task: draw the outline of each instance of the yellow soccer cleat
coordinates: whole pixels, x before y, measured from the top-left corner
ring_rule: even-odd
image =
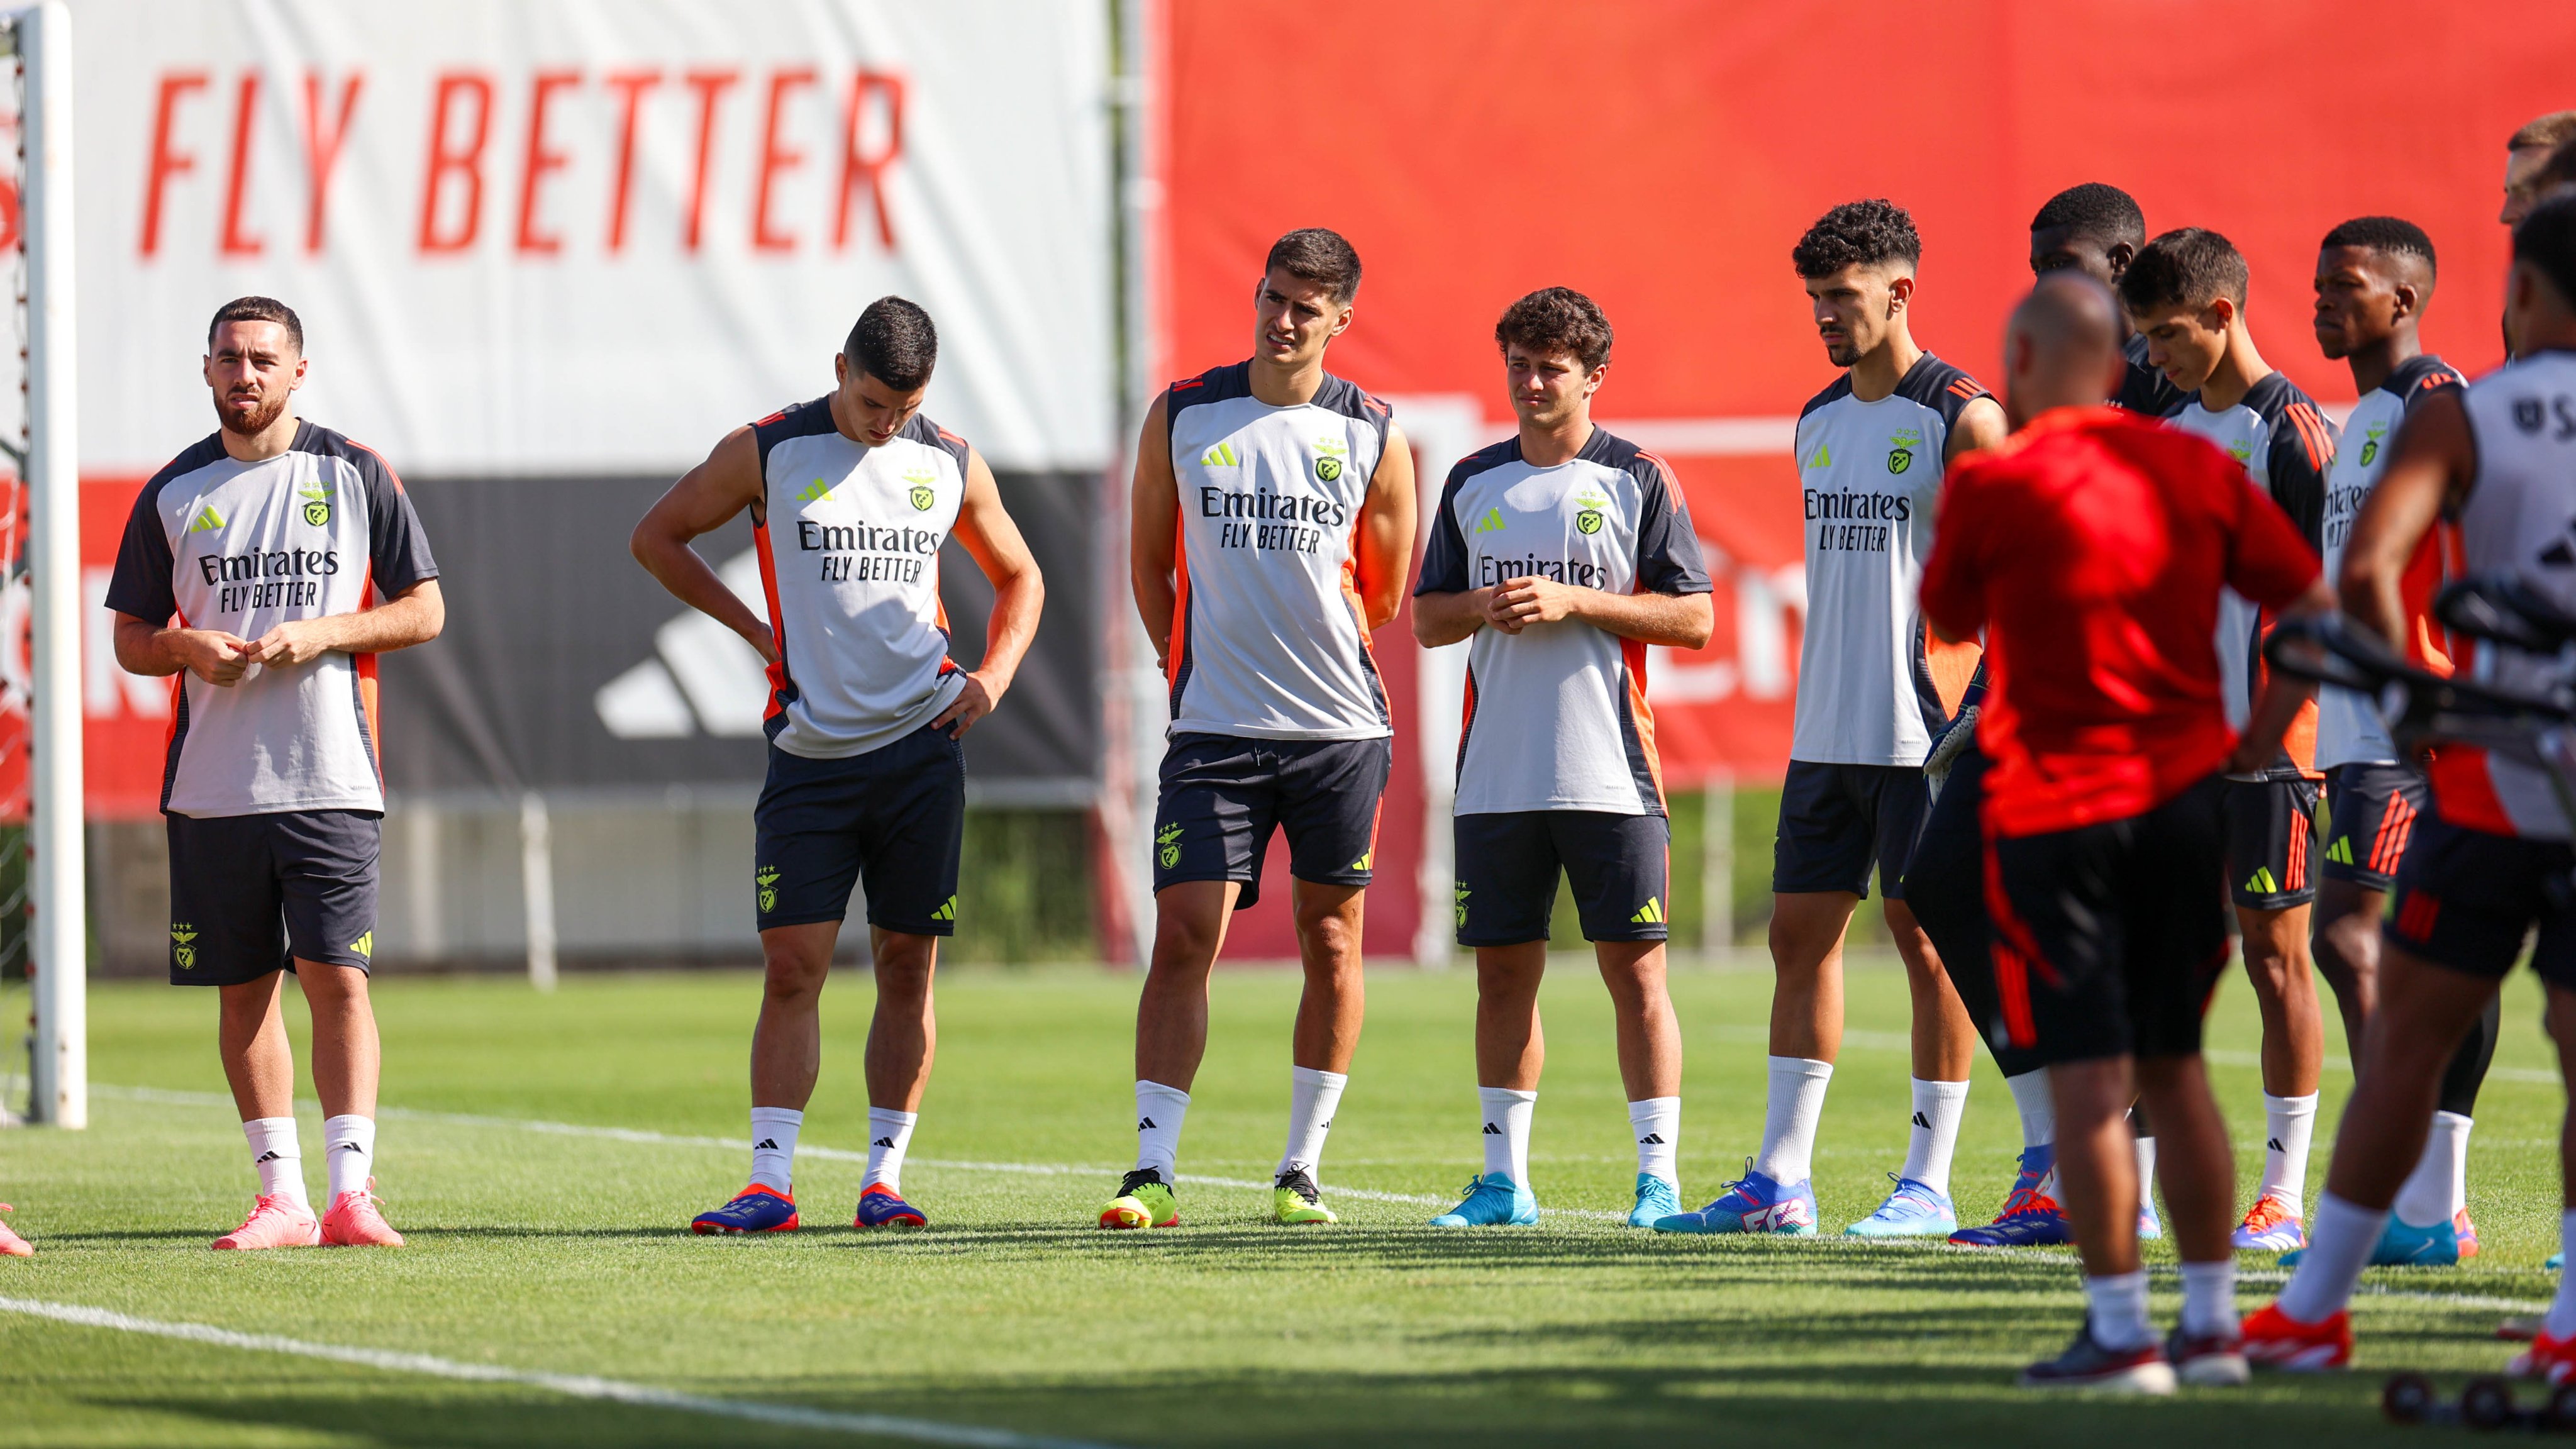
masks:
[[[1165,1228],[1177,1226],[1180,1220],[1176,1197],[1171,1187],[1163,1182],[1157,1169],[1144,1168],[1129,1172],[1122,1180],[1118,1193],[1100,1212],[1099,1226],[1109,1229]]]
[[[1318,1189],[1307,1172],[1300,1168],[1278,1176],[1274,1191],[1274,1220],[1283,1225],[1330,1224],[1338,1221],[1337,1216],[1320,1203]]]

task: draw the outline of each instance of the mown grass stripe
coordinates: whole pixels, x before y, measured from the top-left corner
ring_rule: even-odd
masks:
[[[574,1397],[789,1427],[831,1431],[977,1449],[1106,1449],[1093,1442],[1027,1435],[1012,1431],[877,1414],[839,1412],[794,1405],[714,1398],[589,1375],[564,1375],[450,1360],[429,1355],[314,1342],[273,1335],[243,1333],[210,1325],[149,1319],[89,1306],[0,1297],[0,1311],[85,1327],[186,1341],[247,1351],[283,1354],[458,1381],[525,1386]]]

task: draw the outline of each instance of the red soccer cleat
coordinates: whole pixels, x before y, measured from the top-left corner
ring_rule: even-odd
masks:
[[[321,1239],[326,1244],[336,1246],[399,1247],[406,1245],[402,1236],[387,1224],[381,1214],[381,1203],[374,1193],[374,1179],[369,1177],[364,1189],[340,1193],[324,1217],[321,1228]]]
[[[322,1241],[321,1226],[311,1214],[282,1196],[264,1195],[258,1198],[251,1213],[239,1227],[214,1241],[211,1246],[217,1250],[261,1250],[277,1248],[319,1246]]]
[[[2353,1341],[2348,1312],[2339,1311],[2320,1323],[2303,1323],[2284,1314],[2275,1302],[2244,1318],[2241,1329],[2244,1357],[2252,1364],[2294,1372],[2318,1372],[2349,1367]]]
[[[2565,1384],[2576,1378],[2576,1336],[2561,1338],[2551,1335],[2544,1327],[2537,1332],[2529,1347],[2511,1361],[2508,1371],[2513,1376],[2542,1378],[2552,1385]]]

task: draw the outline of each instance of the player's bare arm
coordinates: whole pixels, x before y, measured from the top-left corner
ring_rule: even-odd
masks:
[[[746,508],[758,510],[763,491],[757,440],[750,426],[730,431],[705,460],[683,475],[647,512],[630,537],[630,552],[676,598],[727,626],[747,641],[766,661],[775,662],[779,655],[770,627],[741,600],[690,545],[693,539],[720,527]]]
[[[1167,397],[1156,397],[1141,428],[1131,489],[1131,588],[1142,625],[1155,651],[1158,671],[1164,669],[1177,603],[1176,584],[1179,508],[1176,480],[1171,466]]]
[[[2277,757],[2283,738],[2301,710],[2315,695],[2315,682],[2295,679],[2276,671],[2267,672],[2264,690],[2255,702],[2247,724],[2227,767],[2232,774],[2251,774],[2266,767]],[[2280,618],[2291,619],[2320,616],[2334,611],[2335,597],[2321,577],[2290,605],[2280,611]]]
[[[1371,479],[1354,542],[1356,582],[1364,610],[1366,627],[1371,633],[1395,619],[1410,583],[1417,510],[1415,470],[1409,446],[1400,429],[1390,423],[1383,452]],[[1168,472],[1168,448],[1161,451]]]
[[[1418,643],[1427,648],[1436,648],[1468,639],[1489,621],[1492,598],[1502,586],[1495,585],[1461,592],[1420,594],[1414,599],[1413,631]]]
[[[958,738],[994,708],[1011,683],[1035,633],[1043,605],[1044,587],[1041,574],[1014,522],[1002,505],[994,477],[981,453],[969,450],[963,499],[952,533],[995,588],[995,602],[988,621],[985,653],[980,667],[967,674],[963,691],[930,724]]]
[[[2348,615],[2390,641],[2405,639],[2407,613],[2400,588],[2410,559],[2445,508],[2462,502],[2475,469],[2474,445],[2463,406],[2455,394],[2433,396],[2417,406],[2397,434],[2391,462],[2357,516],[2345,550],[2340,579],[2335,582]]]
[[[437,580],[428,578],[375,606],[350,613],[281,622],[259,638],[243,646],[246,663],[279,666],[302,665],[330,651],[377,655],[436,639],[444,626],[444,600]]]
[[[1961,457],[1973,452],[1998,446],[2009,437],[2011,429],[2005,410],[1992,397],[1979,397],[1967,403],[1961,410],[1957,426],[1950,433],[1945,446],[1945,463],[1955,464]]]
[[[187,669],[211,684],[228,687],[238,682],[250,665],[249,643],[226,631],[172,627],[119,612],[116,616],[113,637],[114,652],[119,666],[130,673],[146,676],[167,676]]]
[[[1505,581],[1490,591],[1485,621],[1512,634],[1531,624],[1573,619],[1626,638],[1664,647],[1695,649],[1705,646],[1713,630],[1713,603],[1710,594],[1669,595],[1653,593],[1615,594],[1538,577],[1524,577]]]

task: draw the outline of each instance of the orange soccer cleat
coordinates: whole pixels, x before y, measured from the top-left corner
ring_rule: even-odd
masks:
[[[309,1212],[281,1195],[261,1195],[247,1219],[233,1231],[215,1240],[211,1246],[217,1250],[260,1250],[277,1248],[318,1246],[322,1241],[321,1226]]]
[[[381,1213],[381,1203],[374,1193],[374,1180],[371,1176],[363,1189],[343,1192],[335,1198],[321,1225],[321,1242],[335,1246],[401,1247],[406,1240],[386,1223]]]

